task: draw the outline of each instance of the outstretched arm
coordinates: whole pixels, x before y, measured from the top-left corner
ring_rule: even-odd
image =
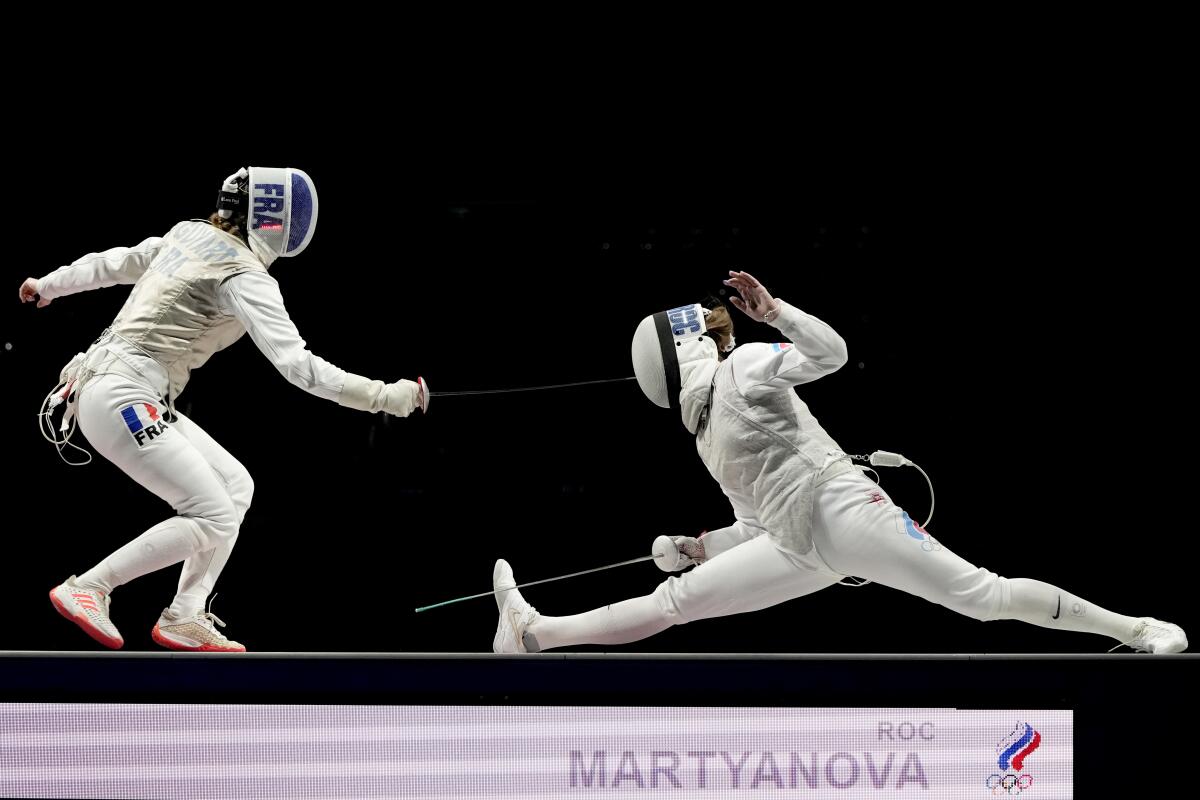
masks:
[[[257,347],[290,383],[318,397],[335,401],[344,406],[372,412],[382,411],[399,416],[407,416],[421,403],[417,382],[403,380],[389,384],[347,372],[310,352],[286,309],[276,280],[265,272],[246,272],[230,278],[221,286],[221,311],[239,318]]]
[[[120,247],[89,254],[40,278],[27,278],[20,288],[19,295],[22,302],[38,301],[38,307],[44,307],[56,298],[84,291],[120,284],[133,284],[138,280],[161,250],[164,239],[151,236],[133,248]]]

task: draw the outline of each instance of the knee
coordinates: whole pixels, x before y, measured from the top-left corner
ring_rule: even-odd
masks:
[[[729,598],[711,590],[711,582],[696,580],[696,569],[678,576],[671,576],[656,587],[654,594],[657,606],[664,619],[673,626],[732,613],[729,607]]]
[[[253,479],[248,471],[239,464],[239,471],[232,476],[228,483],[227,488],[231,500],[235,508],[239,525],[243,520],[247,511],[251,504],[255,488]]]
[[[952,610],[980,621],[988,621],[1002,618],[1005,602],[1006,588],[1006,579],[986,569],[977,569],[951,582],[947,588],[947,597],[943,604]]]
[[[231,541],[236,538],[240,527],[241,513],[230,496],[212,498],[204,506],[202,513],[195,516],[197,522],[205,539],[205,549]]]
[[[660,613],[667,622],[672,625],[684,624],[689,621],[689,617],[684,614],[688,606],[686,593],[683,589],[683,583],[678,576],[671,576],[657,586],[653,593],[655,603]]]

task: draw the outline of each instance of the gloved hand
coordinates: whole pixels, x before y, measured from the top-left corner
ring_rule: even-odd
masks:
[[[654,561],[659,568],[666,572],[676,572],[697,564],[703,563],[706,559],[704,544],[697,538],[693,537],[681,536],[669,537],[664,535],[656,538],[654,542],[652,552],[655,556]]]
[[[428,409],[430,397],[428,386],[421,377],[417,382],[403,379],[387,384],[377,380],[370,380],[353,373],[346,373],[345,383],[338,398],[339,405],[371,412],[383,411],[392,415],[406,417],[419,408],[424,412]]]

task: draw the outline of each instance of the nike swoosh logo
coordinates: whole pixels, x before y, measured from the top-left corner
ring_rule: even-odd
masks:
[[[1058,620],[1061,607],[1061,596],[1059,596],[1057,601],[1056,610],[1055,614],[1053,615],[1051,619]]]
[[[509,625],[512,629],[512,637],[516,646],[516,652],[524,652],[524,644],[521,639],[521,613],[515,608],[509,608]]]

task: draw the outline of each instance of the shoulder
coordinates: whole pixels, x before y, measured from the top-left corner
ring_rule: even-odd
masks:
[[[269,288],[279,292],[278,281],[259,265],[257,269],[248,265],[247,270],[233,271],[221,278],[221,285],[243,288]]]
[[[217,289],[225,308],[272,313],[276,313],[284,308],[284,300],[277,281],[263,270],[250,270],[226,275],[220,280]],[[237,315],[237,310],[230,312]]]
[[[727,359],[732,363],[736,363],[760,359],[778,353],[783,349],[792,348],[791,343],[777,343],[751,342],[737,346]]]
[[[182,232],[186,230],[197,222],[193,220],[186,220],[175,224],[164,236],[164,239],[178,236]]]

